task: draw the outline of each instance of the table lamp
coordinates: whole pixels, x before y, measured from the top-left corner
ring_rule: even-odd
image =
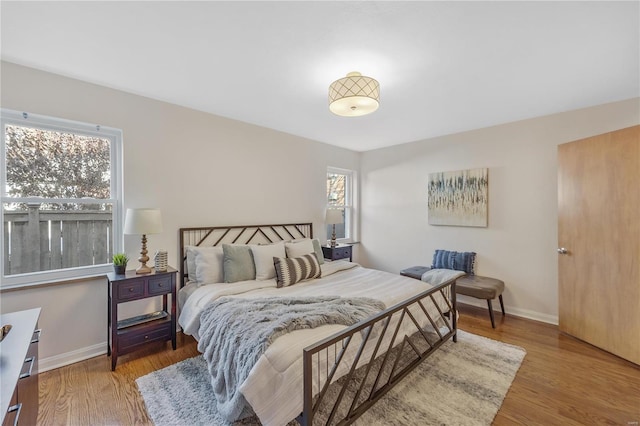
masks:
[[[336,247],[336,240],[335,225],[343,223],[344,219],[343,218],[343,209],[329,208],[326,211],[325,221],[327,225],[332,225],[332,235],[330,244],[331,248]]]
[[[147,208],[139,209],[127,209],[125,219],[124,234],[131,235],[142,235],[142,248],[138,260],[141,264],[136,270],[136,274],[144,274],[149,273],[153,270],[145,264],[150,259],[147,255],[148,251],[146,246],[147,240],[146,236],[150,234],[157,234],[163,232],[162,223],[160,210]]]

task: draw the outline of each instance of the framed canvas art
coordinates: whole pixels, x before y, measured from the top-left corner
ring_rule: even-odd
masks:
[[[478,168],[465,170],[446,172],[430,173],[428,185],[428,223],[432,225],[467,226],[474,227],[488,227],[488,168]]]

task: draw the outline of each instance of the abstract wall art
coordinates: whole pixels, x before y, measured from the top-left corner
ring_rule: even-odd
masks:
[[[428,185],[428,223],[432,225],[467,226],[474,227],[488,227],[488,168],[478,168],[474,169],[446,172],[430,173]]]

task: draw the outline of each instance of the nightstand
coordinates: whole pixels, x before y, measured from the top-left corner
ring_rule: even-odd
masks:
[[[155,270],[148,274],[136,274],[135,270],[128,271],[124,274],[111,273],[107,275],[108,281],[108,353],[111,357],[111,369],[115,370],[118,356],[140,349],[147,343],[152,342],[171,340],[173,349],[176,349],[176,269],[168,268],[166,272],[155,272]],[[163,310],[118,321],[118,304],[153,297],[163,297]],[[169,312],[168,299],[169,294],[171,298],[171,304]]]
[[[352,245],[340,245],[340,244],[335,247],[326,246],[322,246],[322,249],[324,258],[330,260],[349,259],[349,261],[352,261]]]

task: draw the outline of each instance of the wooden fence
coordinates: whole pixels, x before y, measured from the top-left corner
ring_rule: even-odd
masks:
[[[110,263],[113,253],[112,211],[56,211],[40,210],[40,204],[28,206],[27,211],[4,211],[4,274],[9,275]]]

